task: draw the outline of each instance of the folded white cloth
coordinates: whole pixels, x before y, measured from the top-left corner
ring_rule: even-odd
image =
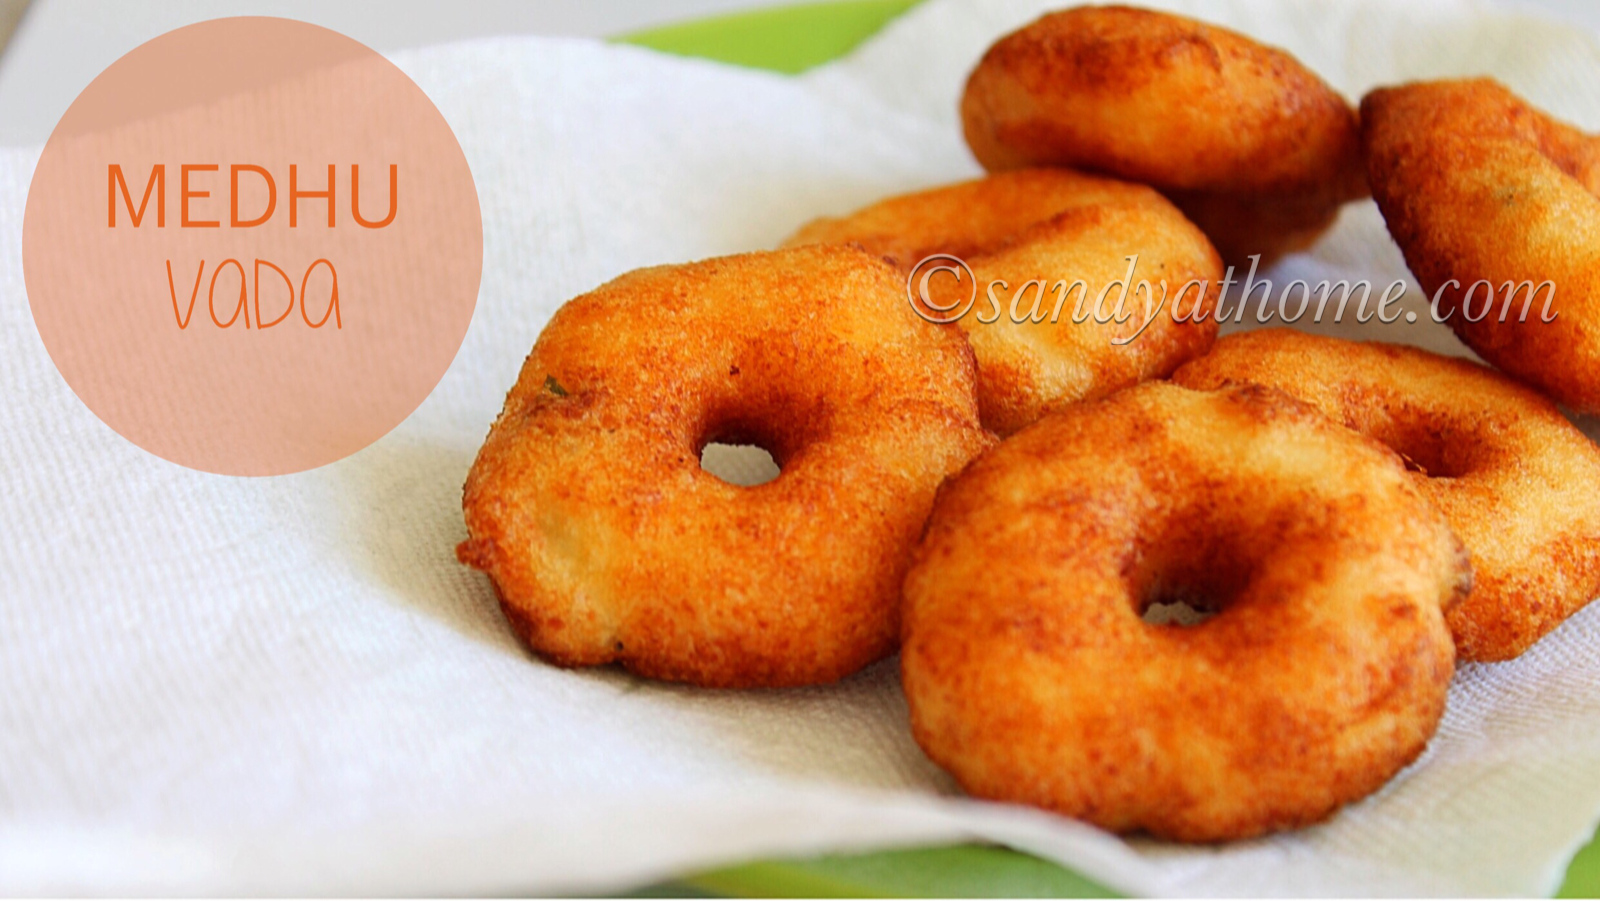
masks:
[[[1550,891],[1600,813],[1600,607],[1583,612],[1515,663],[1461,668],[1443,725],[1426,756],[1382,791],[1321,826],[1257,841],[1197,849],[1119,840],[1054,816],[965,800],[912,743],[892,661],[833,686],[791,691],[712,692],[644,682],[614,671],[565,672],[532,660],[506,630],[483,577],[455,564],[461,480],[540,326],[563,300],[633,267],[771,246],[810,216],[845,211],[886,194],[974,174],[954,119],[961,79],[990,40],[1038,13],[1041,3],[932,1],[899,20],[850,58],[796,80],[587,42],[527,38],[475,41],[397,56],[455,127],[476,175],[485,221],[485,270],[476,318],[452,370],[411,419],[366,451],[318,471],[264,480],[192,473],[143,453],[97,422],[57,376],[28,316],[19,251],[24,198],[36,151],[0,151],[0,472],[0,840],[0,892],[404,893],[595,892],[756,855],[989,838],[1059,860],[1124,891],[1160,894],[1536,894]],[[1600,50],[1590,38],[1557,26],[1456,5],[1239,1],[1182,7],[1288,48],[1353,97],[1369,86],[1413,77],[1491,71],[1541,105],[1592,128],[1600,125]],[[1371,203],[1353,205],[1315,252],[1285,261],[1272,276],[1404,278],[1404,267]],[[1364,332],[1456,350],[1453,338],[1425,320]]]

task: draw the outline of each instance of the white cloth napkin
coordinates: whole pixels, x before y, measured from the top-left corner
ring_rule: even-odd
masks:
[[[453,123],[475,172],[485,219],[485,272],[476,318],[452,370],[412,418],[368,450],[315,472],[266,480],[191,473],[141,452],[98,423],[56,375],[29,319],[19,253],[23,202],[36,151],[0,151],[0,523],[0,892],[461,893],[602,891],[752,856],[990,838],[1058,860],[1123,891],[1158,894],[1536,894],[1549,892],[1600,814],[1600,605],[1580,614],[1515,663],[1461,668],[1443,725],[1425,757],[1382,791],[1318,827],[1256,841],[1199,849],[1120,840],[1057,817],[966,800],[911,742],[893,661],[833,686],[791,691],[710,692],[644,682],[615,671],[564,672],[531,659],[507,632],[484,578],[455,564],[461,479],[535,336],[561,301],[633,267],[771,246],[808,218],[977,172],[954,126],[962,76],[991,39],[1037,14],[1040,3],[931,1],[900,20],[849,59],[795,80],[595,43],[527,38],[479,41],[406,53],[397,58]],[[1371,85],[1412,77],[1488,71],[1556,113],[1600,127],[1600,49],[1573,30],[1457,4],[1396,5],[1261,1],[1186,5],[1186,9],[1289,48],[1352,97]],[[1405,270],[1372,205],[1355,205],[1313,253],[1286,260],[1272,276],[1402,278]],[[1367,333],[1457,350],[1439,326],[1368,328]]]

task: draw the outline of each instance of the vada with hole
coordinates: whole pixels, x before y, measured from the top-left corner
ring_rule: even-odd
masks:
[[[1439,508],[1471,553],[1474,577],[1472,594],[1447,614],[1461,660],[1498,661],[1518,656],[1600,593],[1600,450],[1541,394],[1475,362],[1437,355],[1419,348],[1374,342],[1354,342],[1280,329],[1236,333],[1219,341],[1212,353],[1181,368],[1172,378],[1178,384],[1204,391],[1251,383],[1281,390],[1309,404],[1345,426],[1378,440],[1405,458],[1420,490]]]
[[[1272,389],[1246,385],[1208,393],[1153,381],[1045,418],[977,459],[941,490],[905,586],[902,673],[915,738],[928,754],[977,797],[1034,805],[1117,832],[1137,831],[1180,841],[1220,841],[1313,824],[1380,787],[1422,752],[1443,714],[1455,651],[1444,613],[1471,587],[1467,553],[1392,451]],[[1217,612],[1196,626],[1154,625],[1140,618],[1147,606],[1174,600]]]
[[[790,686],[834,681],[892,652],[897,640],[899,591],[937,485],[994,440],[979,426],[971,353],[958,332],[927,323],[904,302],[900,275],[881,261],[853,248],[818,246],[637,270],[564,304],[540,335],[467,477],[463,505],[469,538],[456,551],[463,562],[487,572],[510,625],[535,652],[564,667],[618,663],[639,675],[714,687]],[[781,469],[777,479],[748,488],[727,483],[700,468],[701,449],[713,441],[767,448]]]

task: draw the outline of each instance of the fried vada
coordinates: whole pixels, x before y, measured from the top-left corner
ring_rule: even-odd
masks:
[[[1367,195],[1356,112],[1347,101],[1291,55],[1234,32],[1178,15],[1121,6],[1084,6],[1048,14],[992,45],[968,78],[960,109],[966,141],[978,161],[990,171],[1049,165],[1078,168],[1155,186],[1206,232],[1228,263],[1242,268],[1256,254],[1263,265],[1282,254],[1307,247],[1333,222],[1341,205]]]
[[[1579,412],[1600,413],[1600,139],[1550,117],[1489,78],[1418,83],[1371,91],[1362,101],[1363,142],[1374,197],[1407,264],[1434,303],[1434,318],[1446,320],[1457,336],[1487,362]]]
[[[834,681],[892,652],[897,642],[899,588],[938,485],[994,439],[979,426],[971,353],[959,333],[922,320],[902,299],[900,276],[882,262],[855,249],[819,246],[638,270],[564,304],[539,337],[467,477],[463,505],[469,538],[458,547],[458,559],[487,573],[511,627],[539,655],[565,667],[617,663],[643,676],[715,687],[789,686]],[[701,468],[701,451],[711,441],[767,448],[781,470],[775,480],[750,487],[729,484]]]
[[[914,736],[930,757],[977,797],[1034,805],[1111,830],[1189,841],[1237,839],[1314,823],[1378,788],[1423,751],[1444,709],[1455,653],[1443,612],[1470,588],[1469,558],[1437,509],[1426,501],[1394,452],[1273,389],[1247,385],[1208,393],[1153,381],[1043,419],[979,458],[941,490],[905,586],[902,671]],[[1155,625],[1140,617],[1151,605],[1176,601],[1216,612],[1195,626]]]
[[[1235,384],[1258,384],[1285,391],[1348,427],[1384,443],[1405,458],[1421,491],[1439,508],[1471,553],[1475,581],[1471,594],[1447,614],[1461,660],[1498,661],[1516,657],[1600,593],[1600,450],[1539,393],[1479,364],[1406,346],[1341,340],[1282,329],[1242,332],[1220,340],[1210,355],[1186,365],[1173,376],[1176,383],[1200,390]]]
[[[1059,168],[1013,171],[886,199],[843,217],[814,220],[787,241],[788,247],[816,243],[852,243],[884,258],[908,276],[905,303],[933,302],[923,311],[930,320],[956,322],[966,334],[977,358],[980,409],[984,425],[1002,435],[1013,433],[1049,412],[1082,400],[1097,398],[1146,379],[1164,377],[1185,361],[1206,352],[1218,330],[1213,314],[1223,268],[1209,240],[1159,193],[1147,187]],[[955,273],[932,273],[928,261],[941,256]]]

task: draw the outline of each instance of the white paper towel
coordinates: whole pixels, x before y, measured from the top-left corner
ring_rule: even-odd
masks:
[[[796,80],[573,40],[499,39],[428,49],[397,56],[455,127],[475,172],[485,219],[485,271],[476,318],[451,372],[411,419],[368,450],[318,471],[266,480],[196,474],[143,454],[97,422],[56,375],[29,319],[19,259],[23,202],[36,151],[0,151],[0,472],[0,892],[457,893],[602,891],[748,856],[989,838],[1059,860],[1124,891],[1158,894],[1535,894],[1548,892],[1600,814],[1600,607],[1584,611],[1515,663],[1461,668],[1442,729],[1426,756],[1382,791],[1318,828],[1224,847],[1186,848],[1118,840],[1057,817],[965,800],[912,743],[892,661],[833,686],[790,691],[710,692],[644,682],[614,671],[564,672],[529,659],[502,622],[484,578],[455,564],[461,481],[532,340],[559,302],[633,267],[771,246],[807,218],[974,173],[953,114],[963,75],[992,38],[1039,13],[1041,3],[932,0],[844,61]],[[1491,71],[1540,104],[1591,128],[1600,127],[1600,49],[1572,30],[1453,3],[1400,7],[1261,0],[1181,7],[1289,48],[1353,97],[1370,85],[1428,75]],[[1315,252],[1284,261],[1272,276],[1402,278],[1405,269],[1371,204],[1352,206]],[[1366,332],[1460,352],[1444,329],[1426,324]]]

